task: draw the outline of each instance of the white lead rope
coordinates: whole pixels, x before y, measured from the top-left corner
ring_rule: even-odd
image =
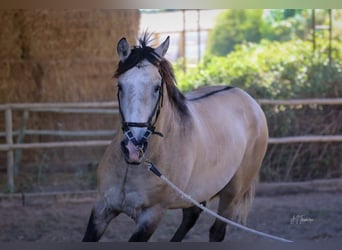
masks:
[[[153,163],[148,161],[144,161],[147,165],[149,170],[157,176],[159,177],[165,182],[173,189],[180,194],[182,198],[188,201],[189,201],[206,212],[218,219],[226,223],[241,229],[249,232],[252,233],[275,240],[283,242],[293,242],[293,241],[283,238],[265,233],[250,228],[237,223],[219,215],[211,210],[207,208],[195,200],[189,195],[185,193],[174,184],[166,177],[159,172],[159,171]]]

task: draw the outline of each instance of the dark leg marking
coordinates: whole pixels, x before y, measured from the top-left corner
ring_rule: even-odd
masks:
[[[137,219],[137,226],[135,231],[128,241],[132,242],[143,242],[148,241],[156,229],[165,210],[165,209],[158,206],[154,206],[156,207],[152,207],[144,209]]]
[[[114,212],[107,209],[100,214],[101,213],[96,212],[96,208],[93,208],[90,216],[86,231],[82,240],[84,242],[95,242],[99,241],[106,229],[111,220],[119,214],[118,212]]]
[[[182,210],[183,212],[183,216],[181,224],[175,233],[171,240],[171,242],[179,242],[183,240],[185,236],[195,224],[200,215],[202,211],[202,209],[195,206],[191,206],[193,207],[186,208]],[[206,204],[206,202],[201,202],[201,203],[204,207]]]
[[[217,219],[216,219],[214,223],[210,229],[209,240],[211,242],[219,242],[223,241],[225,236],[226,230],[226,226],[227,224]]]
[[[228,184],[220,191],[219,198],[218,214],[226,218],[231,219],[233,218],[234,210],[236,204],[235,200],[237,195],[237,192],[233,184],[234,183],[234,179]],[[209,240],[211,242],[219,242],[224,240],[226,232],[227,223],[220,221],[222,220],[216,219],[214,223],[210,229]]]
[[[129,242],[147,242],[150,238],[155,230],[155,227],[152,226],[147,224],[142,224],[136,232],[130,237]]]

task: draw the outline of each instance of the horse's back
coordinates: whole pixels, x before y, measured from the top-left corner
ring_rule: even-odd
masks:
[[[211,110],[210,114],[211,113],[217,116],[221,114],[225,116],[227,115],[231,116],[237,114],[236,118],[238,119],[246,115],[245,120],[258,123],[262,127],[267,127],[266,120],[264,113],[257,102],[247,93],[243,90],[239,88],[228,86],[205,86],[190,92],[186,94],[186,97],[190,106],[192,106],[199,110]],[[205,116],[209,114],[209,113],[203,115]]]
[[[187,100],[192,101],[200,100],[215,94],[220,92],[229,90],[235,88],[231,86],[222,86],[218,85],[216,86],[204,86],[197,89],[191,91],[186,94],[186,96]]]
[[[239,88],[227,86],[206,86],[188,93],[186,96],[188,100],[189,106],[192,106],[195,116],[202,117],[210,123],[212,121],[216,122],[220,120],[222,126],[228,125],[232,129],[241,124],[236,124],[237,121],[241,121],[250,128],[243,131],[248,132],[252,132],[254,137],[257,130],[267,129],[266,119],[264,113],[256,100],[243,90]]]

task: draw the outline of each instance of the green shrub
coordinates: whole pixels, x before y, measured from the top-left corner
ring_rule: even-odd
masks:
[[[307,41],[297,40],[285,42],[272,42],[264,40],[259,44],[252,43],[236,46],[236,49],[225,57],[207,55],[203,62],[199,64],[197,68],[188,70],[186,74],[182,72],[176,67],[177,76],[180,88],[184,91],[188,91],[199,86],[219,84],[231,85],[243,88],[256,98],[272,98],[276,99],[283,98],[312,97],[323,97],[333,94],[341,94],[341,87],[336,86],[335,82],[342,77],[342,44],[337,42],[333,43],[332,63],[329,66],[328,47],[327,43],[321,40],[317,40],[317,50],[313,53],[312,43]]]
[[[185,92],[201,86],[219,84],[236,86],[245,90],[255,98],[282,99],[320,97],[338,97],[342,95],[342,44],[337,42],[333,42],[332,59],[330,66],[327,41],[317,40],[317,50],[313,52],[312,43],[300,40],[284,42],[277,42],[263,41],[259,44],[247,44],[236,46],[236,49],[225,57],[213,56],[207,56],[197,68],[189,70],[184,74],[176,64],[175,68],[179,86]],[[342,173],[340,168],[341,156],[341,143],[298,143],[297,144],[269,145],[261,172],[261,181],[297,181],[318,178],[341,177]],[[340,134],[342,130],[342,123],[336,122],[342,119],[342,114],[339,106],[309,105],[302,106],[264,105],[262,106],[267,118],[270,137],[277,137],[314,134],[318,135],[331,134]]]

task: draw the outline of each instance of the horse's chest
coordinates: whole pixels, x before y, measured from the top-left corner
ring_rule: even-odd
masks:
[[[161,188],[155,180],[159,180],[153,175],[147,176],[132,175],[128,174],[127,176],[121,176],[121,181],[117,181],[116,184],[107,189],[104,193],[104,196],[106,200],[108,205],[113,209],[122,212],[126,214],[134,219],[137,218],[143,209],[154,206],[155,204],[160,203],[161,193]]]
[[[116,211],[122,212],[126,214],[134,219],[137,218],[143,208],[146,206],[147,202],[146,195],[142,192],[131,190],[126,190],[118,186],[114,186],[104,192],[104,198],[106,202],[107,206]]]
[[[146,202],[146,200],[142,194],[137,192],[131,192],[125,194],[121,202],[121,211],[125,213],[129,216],[135,219],[139,216],[142,210],[145,206]]]

